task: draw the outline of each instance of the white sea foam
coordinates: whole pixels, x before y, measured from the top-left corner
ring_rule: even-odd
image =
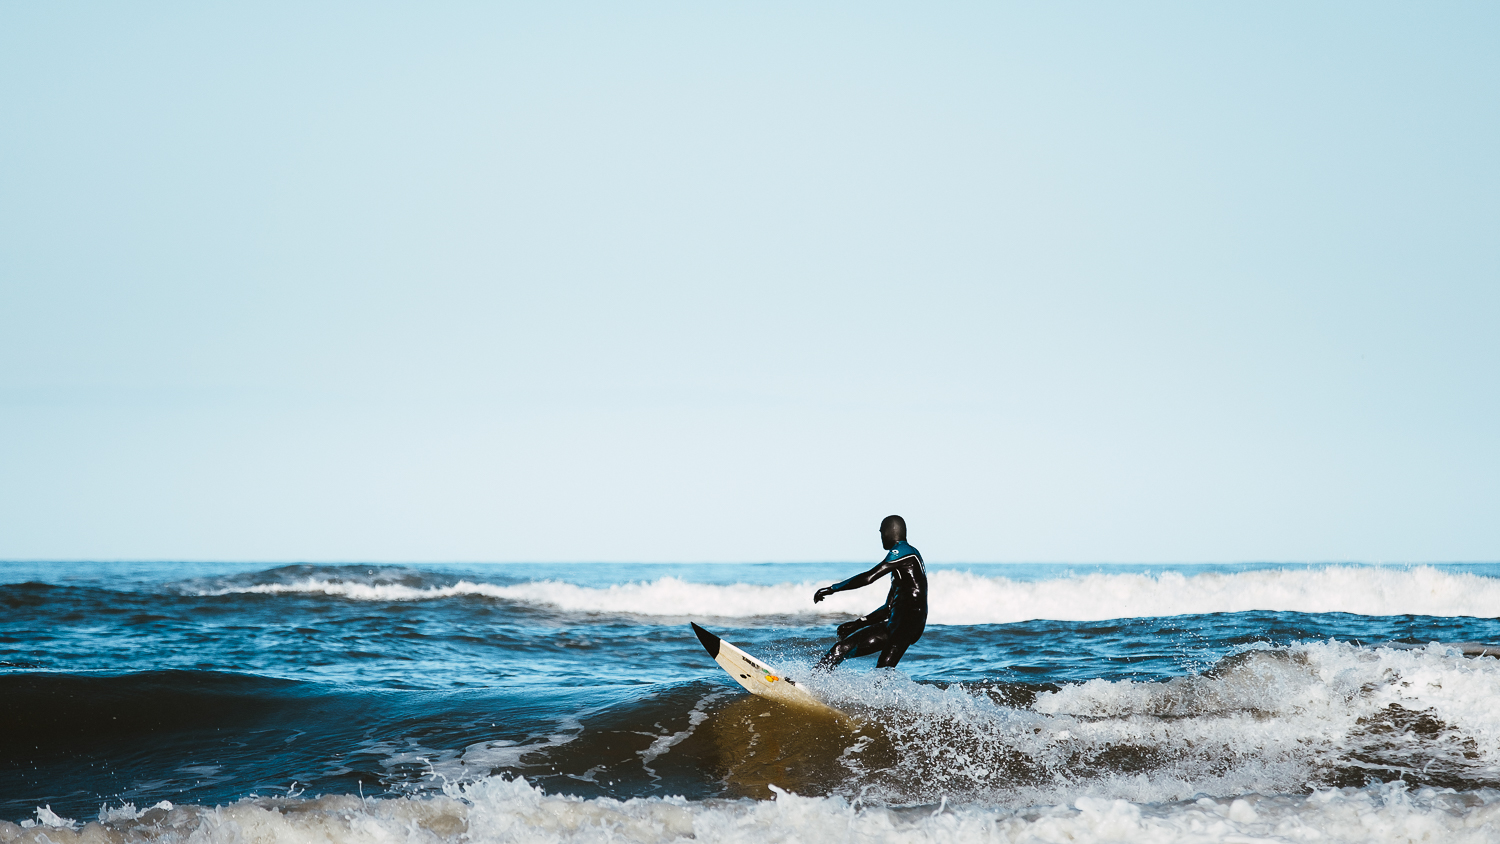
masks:
[[[771,781],[794,790],[820,790],[860,796],[866,805],[899,806],[943,801],[1019,811],[1032,806],[1072,805],[1081,798],[1148,805],[1190,801],[1202,795],[1305,794],[1312,788],[1405,777],[1416,782],[1466,785],[1500,782],[1500,660],[1465,658],[1458,649],[1435,644],[1416,649],[1366,648],[1333,641],[1261,648],[1230,657],[1208,673],[1159,682],[1097,680],[1040,693],[1028,707],[1006,704],[1004,691],[985,686],[919,684],[899,672],[842,672],[802,677],[819,695],[875,727],[846,742],[835,763],[804,780],[789,770]],[[681,731],[662,730],[640,755],[648,773],[696,731],[752,733],[748,747],[754,747],[764,729],[767,747],[786,744],[785,724],[717,713],[718,691],[698,700]],[[766,770],[759,763],[741,770],[745,747],[713,762],[735,793],[756,793]],[[496,768],[483,766],[485,748],[470,748],[460,768],[434,769],[444,782],[474,782]],[[527,768],[547,771],[546,743],[532,744]]]
[[[1259,647],[1226,660],[1209,673],[1160,682],[1094,680],[1039,694],[1029,708],[1006,705],[983,687],[916,684],[898,672],[842,672],[806,678],[809,686],[828,702],[877,722],[886,748],[853,749],[845,755],[849,787],[884,805],[951,799],[1013,808],[1073,802],[1079,798],[1159,803],[1189,800],[1199,795],[1298,794],[1315,784],[1363,784],[1369,779],[1478,784],[1500,781],[1500,661],[1464,657],[1458,649],[1435,644],[1416,649],[1364,648],[1338,642],[1317,642],[1283,648]]]
[[[1321,790],[1308,795],[1276,797],[1254,795],[1153,805],[1083,797],[1066,804],[1020,810],[940,806],[909,810],[855,807],[840,798],[803,797],[778,791],[774,800],[689,802],[679,798],[585,799],[546,794],[523,781],[492,778],[428,798],[365,800],[351,796],[243,801],[220,808],[177,806],[149,824],[140,820],[93,822],[76,831],[65,827],[23,828],[0,821],[0,842],[7,844],[101,844],[130,841],[169,844],[361,844],[368,842],[422,844],[508,842],[638,842],[642,844],[695,841],[701,844],[828,842],[896,844],[900,842],[1041,842],[1174,844],[1178,842],[1316,842],[1320,844],[1404,842],[1492,843],[1500,826],[1500,792],[1408,791],[1401,786]]]
[[[744,617],[808,614],[848,614],[854,606],[868,603],[868,597],[856,601],[854,596],[838,595],[814,608],[810,596],[818,586],[828,584],[723,585],[688,582],[675,577],[664,577],[654,581],[619,584],[596,588],[549,580],[507,585],[461,581],[445,586],[424,587],[310,578],[295,581],[207,590],[200,594],[298,594],[315,593],[363,601],[423,601],[465,596],[481,596],[575,612],[608,613],[659,616],[697,616]]]
[[[1307,569],[1281,569],[1193,574],[1096,573],[1036,581],[952,570],[933,571],[930,623],[951,625],[1007,623],[1034,619],[1093,620],[1263,610],[1316,613],[1339,612],[1378,616],[1406,614],[1489,617],[1500,615],[1500,579],[1427,567],[1400,568],[1333,566]],[[362,601],[423,601],[465,596],[480,596],[573,612],[671,616],[750,618],[763,616],[840,615],[862,612],[884,597],[877,588],[837,594],[817,606],[810,601],[813,590],[827,583],[711,584],[686,581],[675,577],[596,588],[549,580],[503,585],[462,580],[449,585],[425,587],[308,577],[296,581],[210,589],[202,593],[321,594]]]
[[[1482,617],[1500,615],[1500,580],[1459,572],[1447,572],[1431,567],[1399,568],[1334,566],[1311,569],[1273,569],[1230,573],[1090,574],[1072,578],[1027,582],[955,572],[935,572],[932,603],[934,616],[949,624],[1000,623],[1030,619],[1089,620],[1265,610],[1317,613],[1340,612],[1377,616],[1406,614]]]

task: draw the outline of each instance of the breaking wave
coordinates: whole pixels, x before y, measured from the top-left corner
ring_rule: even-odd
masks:
[[[951,625],[1000,624],[1039,619],[1077,621],[1237,612],[1258,610],[1312,613],[1339,612],[1371,616],[1418,615],[1500,617],[1500,579],[1430,567],[1392,568],[1332,565],[1321,568],[1200,573],[1092,573],[1056,579],[1029,581],[964,571],[933,571],[930,623]],[[275,582],[224,585],[194,590],[199,595],[254,594],[317,594],[357,601],[408,602],[475,596],[570,612],[672,617],[832,616],[866,611],[873,597],[864,593],[842,593],[814,606],[809,597],[823,582],[780,583],[775,585],[698,583],[674,577],[593,588],[555,580],[502,584],[464,580],[443,584],[376,582],[334,576],[311,575]]]
[[[1500,822],[1500,792],[1465,793],[1391,785],[1321,790],[1307,795],[1210,798],[1160,805],[1085,797],[1063,804],[1020,811],[939,805],[906,810],[859,806],[837,797],[805,797],[779,790],[773,801],[742,800],[692,803],[675,798],[587,799],[544,793],[521,779],[495,778],[448,788],[442,796],[377,800],[354,797],[249,799],[218,808],[162,804],[143,810],[127,805],[101,811],[98,819],[84,825],[41,808],[27,827],[0,821],[0,842],[7,844],[88,844],[129,841],[168,844],[272,844],[386,842],[433,844],[468,842],[614,842],[652,844],[690,840],[701,842],[956,842],[960,841],[1164,844],[1213,841],[1315,841],[1333,844],[1426,841],[1490,843]]]
[[[1469,658],[1453,647],[1365,648],[1333,641],[1248,648],[1203,672],[1162,682],[1092,680],[1074,684],[920,684],[896,672],[846,672],[807,679],[816,691],[864,723],[847,729],[802,718],[778,717],[774,703],[697,684],[656,688],[520,742],[455,731],[444,748],[431,720],[442,700],[431,696],[369,696],[323,713],[314,708],[333,691],[253,678],[161,674],[112,678],[21,677],[61,703],[89,683],[102,736],[105,711],[127,712],[125,698],[146,698],[181,730],[140,736],[142,746],[181,762],[200,724],[183,720],[212,700],[243,713],[230,745],[248,744],[246,759],[262,757],[270,726],[289,722],[313,737],[372,707],[403,708],[354,732],[381,740],[364,749],[363,769],[426,771],[403,790],[367,798],[325,791],[322,796],[250,797],[215,808],[198,805],[107,806],[91,821],[43,803],[23,825],[0,822],[0,844],[212,844],[216,842],[408,842],[927,841],[1203,841],[1207,840],[1488,841],[1500,818],[1500,735],[1500,660]],[[446,718],[456,725],[506,705],[491,697]],[[650,793],[599,794],[605,776]],[[88,720],[76,701],[54,718],[74,724]],[[426,714],[404,738],[396,732],[419,709]],[[682,786],[712,793],[678,797]],[[130,727],[148,724],[144,708]]]

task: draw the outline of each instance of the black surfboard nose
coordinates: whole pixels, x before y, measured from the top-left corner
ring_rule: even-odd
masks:
[[[720,648],[720,638],[694,623],[689,622],[698,638],[712,658],[717,659]]]

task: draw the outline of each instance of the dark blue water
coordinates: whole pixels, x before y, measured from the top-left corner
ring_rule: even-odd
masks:
[[[542,792],[594,799],[680,795],[691,801],[772,797],[770,787],[894,806],[946,803],[1011,807],[1093,794],[1150,802],[1244,793],[1291,794],[1392,782],[1473,792],[1500,786],[1500,734],[1491,694],[1500,692],[1500,662],[1428,644],[1500,641],[1500,566],[933,567],[934,623],[893,674],[856,661],[813,687],[862,722],[857,730],[788,717],[777,705],[742,693],[713,665],[686,624],[694,620],[798,676],[831,642],[833,624],[881,603],[883,585],[846,597],[848,608],[812,607],[811,589],[859,571],[858,565],[268,566],[211,564],[4,563],[0,577],[0,818],[19,821],[44,806],[65,817],[92,817],[104,803],[221,805],[249,796],[342,794],[419,797],[455,783],[520,776]],[[1114,603],[1138,610],[1136,617],[1093,617]]]

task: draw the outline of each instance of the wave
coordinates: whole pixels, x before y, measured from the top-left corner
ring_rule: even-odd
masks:
[[[1162,682],[1099,679],[1032,690],[993,684],[938,686],[915,683],[897,673],[835,674],[808,678],[808,686],[829,702],[880,725],[864,746],[847,750],[842,758],[851,775],[844,783],[871,801],[890,804],[960,800],[1016,808],[1054,803],[1084,796],[1149,803],[1185,800],[1197,795],[1296,794],[1313,787],[1355,787],[1381,781],[1470,790],[1500,786],[1500,716],[1491,703],[1500,693],[1500,660],[1466,658],[1459,648],[1434,644],[1419,648],[1364,648],[1330,641],[1281,648],[1259,645],[1221,661],[1206,672]]]
[[[511,798],[538,801],[571,817],[596,817],[650,798],[688,813],[741,798],[766,799],[779,789],[813,797],[858,796],[862,807],[892,807],[947,803],[998,822],[1032,806],[1114,806],[1125,800],[1147,819],[1156,806],[1178,803],[1185,813],[1206,793],[1228,808],[1234,795],[1293,795],[1265,800],[1288,811],[1315,810],[1318,796],[1367,794],[1376,782],[1483,795],[1500,785],[1500,660],[1467,658],[1456,647],[1374,648],[1319,642],[1248,649],[1202,673],[1159,682],[1093,680],[1076,684],[920,684],[897,672],[842,672],[799,679],[861,722],[853,726],[787,716],[774,703],[714,683],[698,682],[593,698],[485,694],[365,693],[220,675],[199,678],[180,672],[111,678],[19,677],[0,690],[0,721],[16,726],[0,757],[15,760],[10,781],[0,775],[0,817],[16,818],[38,806],[71,817],[106,800],[236,801],[254,788],[283,788],[295,781],[313,793],[428,797],[524,777],[531,785]],[[120,775],[81,793],[76,760],[87,757]],[[63,742],[39,758],[36,736]],[[284,804],[291,815],[320,804],[304,801]],[[385,802],[381,810],[440,804]],[[270,826],[288,821],[244,810]],[[532,838],[558,841],[549,825]],[[806,806],[849,808],[832,799]],[[9,701],[28,695],[32,702],[16,709]],[[182,815],[178,832],[198,821]],[[193,840],[214,840],[217,826]],[[474,806],[460,810],[472,826]]]
[[[0,673],[0,714],[6,723],[19,729],[0,730],[0,758],[15,760],[23,749],[80,746],[125,732],[153,733],[178,731],[254,718],[316,695],[311,685],[288,680],[212,671],[161,670],[121,674],[66,674],[47,672]]]
[[[1438,789],[1408,789],[1400,784],[1323,790],[1308,795],[1211,798],[1157,805],[1088,797],[1021,811],[939,805],[905,810],[859,806],[839,797],[804,797],[777,789],[774,800],[690,802],[679,798],[587,799],[546,793],[523,780],[494,777],[470,784],[449,786],[440,796],[378,800],[342,795],[314,798],[249,799],[218,808],[161,804],[141,811],[129,805],[102,810],[99,819],[84,825],[40,807],[27,827],[0,821],[0,842],[12,844],[76,844],[112,840],[178,844],[272,844],[289,841],[317,841],[339,844],[373,841],[441,842],[551,842],[657,844],[687,840],[717,844],[813,841],[880,842],[997,841],[1148,842],[1152,844],[1213,841],[1308,840],[1370,844],[1424,840],[1460,844],[1489,842],[1500,823],[1500,793],[1489,791],[1459,793]]]
[[[1095,573],[1033,582],[948,569],[931,573],[931,623],[946,625],[1001,624],[1040,619],[1080,621],[1254,611],[1354,614],[1372,616],[1410,615],[1500,617],[1500,579],[1424,566],[1409,568],[1331,566],[1312,569],[1276,569],[1223,573]],[[770,616],[831,616],[865,612],[883,598],[877,587],[859,592],[841,593],[818,605],[811,603],[811,593],[826,582],[783,583],[774,585],[697,583],[674,577],[597,587],[547,580],[502,585],[464,580],[442,585],[417,585],[310,575],[280,582],[234,585],[194,590],[199,595],[256,594],[318,594],[358,601],[409,602],[476,596],[569,612],[675,617],[756,618]]]

